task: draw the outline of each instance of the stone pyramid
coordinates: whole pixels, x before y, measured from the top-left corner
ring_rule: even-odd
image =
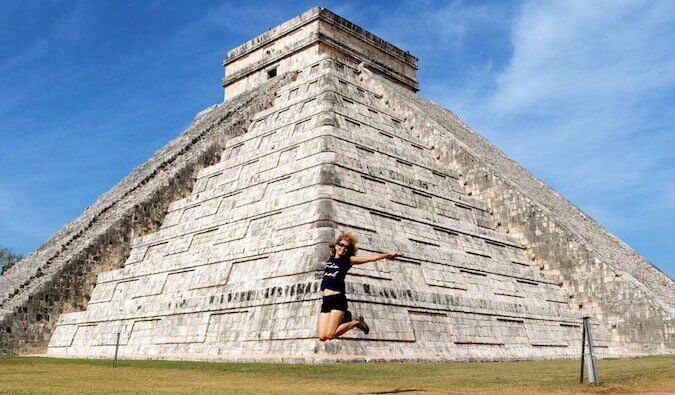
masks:
[[[576,357],[580,350],[581,316],[590,315],[600,356],[626,356],[673,352],[673,280],[460,122],[454,114],[416,95],[417,58],[323,8],[314,8],[227,53],[224,102],[199,114],[192,126],[100,199],[33,254],[0,277],[0,345],[4,353],[46,353],[55,356],[112,358],[118,337],[121,358],[305,361],[350,360],[495,360]],[[362,253],[402,250],[403,257],[354,267],[347,277],[350,308],[368,318],[372,328],[368,336],[354,330],[340,340],[321,342],[315,336],[321,294],[318,288],[329,242],[344,230],[356,234]]]

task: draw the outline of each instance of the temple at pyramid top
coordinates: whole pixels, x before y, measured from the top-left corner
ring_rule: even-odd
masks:
[[[225,75],[223,82],[225,97],[229,98],[256,87],[265,81],[283,73],[298,70],[318,61],[321,56],[331,54],[355,63],[363,63],[367,68],[391,81],[416,93],[419,88],[416,75],[418,67],[418,58],[322,7],[316,7],[277,26],[229,51],[224,61]]]

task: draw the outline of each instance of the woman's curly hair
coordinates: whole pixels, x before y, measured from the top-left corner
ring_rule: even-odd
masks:
[[[356,245],[358,242],[357,238],[349,232],[345,232],[340,235],[335,242],[329,245],[331,256],[335,257],[335,245],[339,243],[343,240],[347,240],[349,243],[349,247],[347,248],[347,252],[346,256],[350,257],[356,255],[357,249]]]

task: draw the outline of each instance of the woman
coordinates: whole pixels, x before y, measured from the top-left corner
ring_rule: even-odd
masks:
[[[326,263],[321,288],[323,295],[322,305],[318,325],[318,336],[321,341],[337,338],[355,327],[368,334],[369,328],[362,316],[357,319],[352,319],[351,314],[347,309],[347,301],[345,293],[345,276],[352,265],[362,264],[388,258],[394,258],[400,256],[400,252],[377,254],[365,257],[356,257],[356,247],[357,239],[349,233],[345,233],[339,236],[335,244],[330,244],[331,256]]]

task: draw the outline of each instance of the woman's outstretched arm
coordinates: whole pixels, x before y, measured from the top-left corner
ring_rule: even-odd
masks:
[[[377,254],[366,256],[354,256],[350,257],[350,263],[353,265],[358,264],[362,264],[388,258],[394,258],[402,255],[400,252],[394,252],[388,253]]]

